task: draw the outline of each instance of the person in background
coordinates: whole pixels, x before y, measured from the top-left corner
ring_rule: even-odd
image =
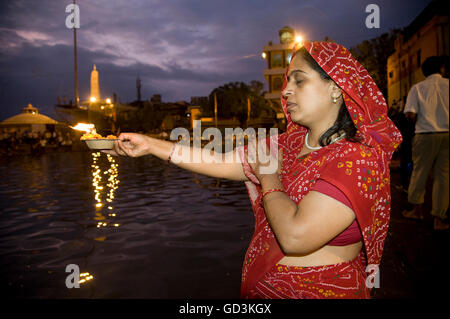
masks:
[[[396,101],[395,99],[392,104],[389,108],[388,111],[388,115],[391,120],[396,116],[399,111],[399,106]]]
[[[434,230],[445,230],[449,228],[449,224],[445,221],[449,204],[449,80],[442,77],[445,71],[444,67],[445,61],[442,57],[433,56],[426,59],[422,65],[422,71],[426,79],[414,85],[409,91],[404,111],[406,116],[415,126],[415,135],[413,139],[412,148],[413,170],[408,190],[408,202],[413,205],[410,210],[405,210],[401,213],[405,218],[424,219],[423,206],[427,180],[431,170],[433,175],[432,198],[432,207],[431,214],[434,218]]]
[[[393,156],[398,155],[400,162],[399,170],[401,179],[401,185],[395,187],[407,195],[412,169],[412,141],[414,134],[414,127],[411,123],[406,117],[403,111],[402,103],[397,105],[397,111],[390,116],[396,127],[400,130],[403,140],[401,144],[396,152]]]

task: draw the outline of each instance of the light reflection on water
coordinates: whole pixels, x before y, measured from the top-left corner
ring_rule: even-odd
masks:
[[[241,265],[253,228],[253,220],[250,203],[243,183],[215,179],[190,173],[152,157],[132,159],[112,157],[102,153],[76,152],[72,153],[51,153],[36,157],[0,158],[0,268],[2,287],[11,297],[53,298],[239,298]],[[65,267],[69,264],[78,264],[81,272],[92,275],[93,279],[82,284],[80,289],[65,288]]]
[[[97,226],[98,228],[103,227],[119,227],[121,224],[110,222],[106,222],[105,219],[106,219],[105,214],[109,217],[116,217],[116,213],[114,211],[114,206],[113,202],[114,198],[114,193],[117,188],[119,183],[118,174],[118,166],[114,158],[110,154],[105,154],[109,164],[101,165],[98,162],[101,158],[102,153],[98,152],[93,152],[92,154],[93,164],[91,165],[92,169],[92,185],[94,189],[95,209],[96,210],[94,220],[98,220]],[[107,237],[100,237],[95,239],[102,241]],[[101,166],[105,167],[105,169],[101,170]],[[104,202],[101,198],[106,197]],[[103,211],[106,207],[108,211]]]

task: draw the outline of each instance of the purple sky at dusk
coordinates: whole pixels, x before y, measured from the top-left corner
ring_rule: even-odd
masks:
[[[77,32],[80,100],[87,99],[89,94],[90,71],[95,62],[100,75],[100,88],[102,97],[111,97],[114,91],[122,102],[130,102],[136,99],[136,77],[140,76],[142,83],[142,99],[150,99],[153,94],[161,94],[164,102],[184,100],[189,102],[191,96],[207,96],[214,88],[229,82],[258,80],[265,83],[263,73],[266,63],[261,57],[262,48],[270,41],[279,43],[278,32],[285,24],[290,26],[308,40],[322,40],[327,36],[348,48],[396,28],[406,27],[432,1],[420,0],[370,0],[366,1],[346,0],[112,0],[77,0],[80,10],[80,28]],[[72,0],[1,0],[0,5],[0,121],[20,112],[21,108],[30,103],[39,108],[41,113],[53,116],[57,95],[73,98],[73,32],[64,25],[67,15],[65,8]],[[376,3],[380,8],[380,29],[369,29],[365,27],[366,5]]]

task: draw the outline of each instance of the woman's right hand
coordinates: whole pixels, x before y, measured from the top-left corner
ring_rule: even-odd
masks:
[[[102,152],[115,156],[121,155],[131,157],[137,157],[151,154],[150,147],[150,139],[146,136],[141,134],[133,133],[121,133],[118,138],[114,143],[114,148],[111,150],[103,150]]]

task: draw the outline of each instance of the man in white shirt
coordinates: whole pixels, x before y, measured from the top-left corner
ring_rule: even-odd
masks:
[[[408,190],[408,202],[413,204],[413,209],[403,211],[402,215],[407,218],[423,219],[422,205],[424,201],[425,190],[428,177],[431,170],[433,174],[432,201],[431,215],[434,216],[434,230],[444,230],[449,228],[449,224],[445,221],[449,204],[449,80],[442,77],[444,73],[444,58],[435,56],[426,59],[422,65],[422,71],[426,79],[414,85],[409,92],[404,111],[406,117],[415,123],[415,135],[413,139],[413,148],[412,152],[413,162],[413,170]]]

